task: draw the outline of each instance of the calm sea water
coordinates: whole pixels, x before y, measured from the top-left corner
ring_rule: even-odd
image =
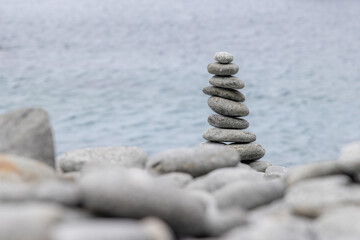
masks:
[[[0,112],[23,106],[37,106],[46,109],[51,117],[58,154],[71,149],[96,146],[108,146],[135,145],[144,148],[150,155],[171,148],[196,145],[203,141],[201,135],[208,127],[207,117],[211,112],[207,105],[207,97],[201,91],[208,83],[207,64],[213,61],[213,54],[218,51],[228,51],[235,55],[235,62],[241,67],[237,76],[244,80],[246,86],[243,90],[250,113],[246,119],[250,122],[249,130],[257,135],[257,141],[267,149],[266,160],[276,164],[289,165],[333,159],[337,157],[339,149],[346,143],[360,139],[360,14],[360,2],[356,0],[351,1],[297,0],[229,0],[225,1],[209,0],[184,0],[180,1],[154,0],[121,1],[113,0],[0,0]]]

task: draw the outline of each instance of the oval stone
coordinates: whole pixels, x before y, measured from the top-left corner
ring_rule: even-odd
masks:
[[[203,138],[209,141],[226,142],[248,143],[252,142],[256,140],[256,135],[252,133],[245,131],[238,130],[232,129],[226,129],[212,128],[210,129],[209,129],[203,133]]]
[[[221,87],[208,86],[208,87],[203,88],[203,92],[208,95],[222,97],[231,100],[240,102],[244,102],[245,100],[245,96],[240,92],[236,90],[232,89],[221,88]]]
[[[215,60],[221,63],[227,64],[225,63],[231,63],[233,60],[233,55],[227,52],[217,52],[214,57]]]
[[[249,122],[243,119],[239,118],[229,117],[216,114],[213,114],[208,117],[208,123],[213,126],[216,127],[220,128],[237,129],[245,129],[249,127]]]
[[[236,74],[239,70],[239,66],[235,64],[231,63],[227,64],[217,63],[210,63],[207,67],[209,73],[212,74],[222,76],[228,76]]]
[[[248,144],[233,144],[227,145],[230,147],[239,152],[241,157],[241,162],[249,162],[257,160],[261,158],[265,155],[265,151],[264,147],[258,144],[254,143],[250,143]]]
[[[210,97],[208,100],[208,106],[215,112],[222,115],[236,117],[241,117],[246,116],[249,114],[249,110],[244,104],[237,102],[218,97]]]
[[[213,76],[209,81],[209,83],[215,86],[224,88],[235,89],[240,89],[244,88],[245,85],[243,81],[240,79],[234,76]]]

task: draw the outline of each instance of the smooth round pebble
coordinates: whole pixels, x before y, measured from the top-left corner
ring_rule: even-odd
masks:
[[[221,115],[215,114],[213,114],[208,117],[208,123],[213,126],[218,128],[235,129],[245,129],[249,127],[249,125],[248,121],[245,120],[240,118],[229,117]]]
[[[206,95],[216,96],[224,98],[231,100],[240,102],[244,102],[245,101],[245,97],[242,93],[238,91],[233,89],[229,89],[212,86],[208,86],[208,87],[203,88],[203,93],[208,94]]]
[[[218,97],[210,97],[208,100],[208,106],[215,112],[222,115],[236,117],[240,117],[247,116],[249,113],[249,109],[244,104],[226,99]]]
[[[242,162],[253,161],[257,160],[261,158],[265,155],[265,151],[264,147],[258,144],[254,143],[251,143],[247,144],[233,144],[227,145],[230,147],[234,149],[240,153],[241,159]]]
[[[244,88],[245,85],[243,81],[240,79],[234,76],[212,76],[214,77],[210,78],[209,83],[215,86],[224,88],[235,89],[240,89]]]
[[[217,52],[214,57],[214,60],[218,61],[218,62],[226,64],[227,63],[231,63],[233,60],[233,55],[227,52]]]
[[[238,130],[232,129],[226,129],[213,128],[209,129],[203,133],[203,138],[210,141],[224,142],[228,142],[247,143],[252,142],[256,140],[256,135],[252,133],[245,131]]]
[[[212,74],[222,76],[228,76],[236,74],[239,70],[239,66],[235,64],[231,63],[227,64],[217,63],[210,63],[207,67],[209,73]]]

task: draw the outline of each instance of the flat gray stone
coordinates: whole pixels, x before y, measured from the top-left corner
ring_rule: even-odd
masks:
[[[225,64],[227,63],[231,63],[233,60],[233,55],[227,52],[217,52],[214,57],[214,60],[221,63]]]
[[[360,205],[360,188],[358,184],[353,184],[348,177],[339,175],[339,176],[322,177],[322,178],[304,180],[288,188],[285,199],[291,208],[293,213],[303,216],[315,218],[327,211],[339,207],[354,205],[356,206]]]
[[[240,89],[244,88],[245,85],[243,81],[240,79],[234,76],[213,76],[209,81],[209,83],[215,86],[224,88],[233,89]]]
[[[237,102],[230,100],[218,97],[210,97],[208,100],[208,105],[213,111],[217,113],[225,116],[236,117],[240,117],[247,116],[249,113],[249,109],[242,103]]]
[[[224,168],[215,170],[203,176],[199,177],[195,179],[185,187],[188,189],[200,190],[202,191],[213,192],[223,187],[236,181],[248,182],[253,183],[251,182],[257,181],[264,180],[264,176],[261,174],[251,169],[244,168],[238,167],[231,168]]]
[[[288,173],[288,168],[287,168],[280,166],[276,166],[275,165],[267,167],[265,173],[265,177],[273,179],[274,178],[286,178],[286,177]]]
[[[206,130],[203,134],[203,138],[209,141],[226,142],[227,142],[248,143],[256,140],[256,135],[253,134],[249,132],[240,130],[232,129],[226,129],[213,128]]]
[[[344,239],[349,240],[358,240],[360,235],[360,227],[358,221],[360,218],[360,206],[344,206],[346,207],[337,208],[330,210],[326,212],[315,221],[314,226],[316,232],[319,238],[319,239],[334,240],[340,240]]]
[[[267,204],[277,199],[282,198],[285,192],[285,185],[282,181],[275,179],[277,180],[270,180],[256,181],[251,183],[247,182],[238,181],[221,188],[213,193],[220,209],[224,209],[238,207],[244,209],[251,209],[262,205]]]
[[[147,160],[147,155],[145,151],[137,147],[111,147],[91,148],[74,150],[63,154],[57,158],[57,164],[61,171],[65,172],[78,171],[82,169],[85,164],[91,163],[108,164],[112,164],[127,167],[144,168]]]
[[[208,145],[212,146],[210,145],[215,146],[226,146],[226,144],[224,143],[219,142],[205,141],[207,142],[203,142],[199,145],[201,146]]]
[[[265,155],[265,151],[264,147],[259,144],[254,143],[250,143],[248,144],[233,144],[227,145],[228,147],[233,149],[240,153],[242,162],[250,162],[255,161],[261,158]]]
[[[216,62],[214,63],[210,63],[207,67],[208,72],[211,74],[217,75],[220,76],[226,76],[235,75],[239,70],[239,66],[235,64],[231,63],[227,64],[223,64]]]
[[[164,184],[167,184],[174,187],[178,187],[180,188],[184,187],[193,180],[193,177],[189,174],[181,172],[171,172],[173,173],[169,173],[161,175],[157,178],[157,180]]]
[[[51,204],[29,203],[22,204],[14,203],[9,203],[5,204],[0,204],[0,239],[5,240],[45,240],[49,239],[52,227],[60,220],[62,220],[63,214],[62,208],[56,205]]]
[[[55,165],[54,161],[55,155],[53,137],[48,115],[44,110],[36,108],[23,108],[16,110],[0,115],[0,153],[3,153],[16,155],[34,159],[42,162],[54,167]]]
[[[213,126],[218,128],[235,129],[245,129],[249,127],[249,122],[244,119],[232,117],[229,117],[221,115],[215,114],[213,114],[208,117],[208,123]]]
[[[250,162],[249,165],[251,168],[259,172],[265,172],[268,167],[272,166],[272,164],[264,161],[257,161],[253,162]]]
[[[55,173],[53,168],[46,164],[33,159],[11,155],[4,154],[0,154],[0,180],[8,182],[35,182],[47,180],[55,177]]]
[[[231,100],[240,102],[244,102],[245,101],[245,97],[242,93],[238,91],[233,89],[229,89],[212,86],[208,86],[208,87],[203,88],[203,93],[208,94],[206,95],[216,96],[224,98]]]
[[[240,160],[239,155],[235,150],[228,151],[229,149],[222,147],[209,145],[211,146],[201,146],[189,148],[184,148],[169,150],[155,155],[151,157],[147,163],[147,169],[159,173],[182,172],[188,173],[194,177],[200,176],[218,168],[228,167],[232,167],[237,165]]]
[[[174,239],[168,226],[160,220],[153,218],[147,218],[141,221],[126,219],[88,219],[77,221],[70,221],[61,223],[57,225],[54,228],[51,235],[51,240],[79,240],[83,239],[90,240],[98,240],[102,239],[111,240],[117,240],[121,239],[132,240],[145,240],[149,239],[166,240],[170,240]]]

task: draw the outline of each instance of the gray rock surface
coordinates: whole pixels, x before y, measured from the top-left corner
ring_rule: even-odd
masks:
[[[227,63],[231,63],[233,60],[233,55],[227,52],[217,52],[214,57],[214,60],[221,63],[225,64]]]
[[[188,173],[195,177],[203,175],[209,172],[218,168],[228,167],[232,167],[237,165],[240,160],[239,155],[236,151],[228,149],[223,147],[210,145],[211,146],[201,146],[189,148],[184,148],[169,150],[155,155],[151,157],[147,163],[147,169],[159,173],[182,172]]]
[[[240,89],[244,88],[245,85],[243,81],[240,79],[234,76],[213,76],[209,81],[209,83],[215,86],[224,88],[235,89]]]
[[[227,64],[223,64],[216,62],[214,63],[210,63],[207,67],[208,72],[211,74],[217,75],[220,76],[226,76],[235,75],[239,70],[239,66],[235,64],[231,63]]]
[[[193,180],[193,177],[189,174],[181,172],[171,172],[173,173],[169,173],[161,175],[157,178],[157,180],[164,184],[168,184],[168,185],[181,188],[185,186]]]
[[[271,202],[282,197],[285,192],[285,185],[282,181],[278,180],[265,180],[261,181],[249,182],[244,182],[238,181],[228,185],[218,190],[213,193],[220,209],[224,209],[237,207],[245,209],[251,209]]]
[[[137,147],[132,147],[111,147],[91,148],[74,150],[63,154],[57,158],[57,164],[61,171],[68,172],[81,170],[85,164],[89,163],[112,164],[127,167],[144,168],[147,160],[147,155],[145,151]]]
[[[207,218],[206,214],[207,208],[206,203],[201,199],[183,190],[171,187],[161,184],[143,170],[139,169],[126,169],[113,166],[114,167],[95,170],[85,172],[80,181],[80,184],[84,198],[84,203],[85,207],[96,213],[104,214],[116,217],[131,218],[142,218],[148,216],[158,217],[168,223],[175,232],[186,235],[194,235],[201,234],[205,231]]]
[[[323,213],[336,207],[341,207],[347,205],[360,205],[360,185],[351,183],[348,177],[344,176],[332,176],[330,177],[325,177],[314,179],[305,180],[294,185],[288,189],[285,199],[295,214],[313,218],[320,216]]]
[[[326,212],[315,221],[314,226],[316,232],[317,232],[319,240],[344,240],[342,239],[351,240],[358,240],[360,235],[360,225],[359,221],[360,217],[360,206],[346,206],[348,207],[336,208]]]
[[[249,165],[251,168],[259,172],[265,172],[268,167],[272,166],[272,164],[265,161],[257,161],[253,162],[250,162]]]
[[[47,113],[44,110],[36,108],[23,108],[16,110],[0,115],[0,153],[3,153],[16,155],[34,159],[42,162],[54,167],[55,163],[54,162],[55,154],[52,131]]]
[[[170,230],[165,223],[155,218],[148,218],[140,221],[127,219],[128,220],[102,219],[90,220],[70,221],[58,224],[53,230],[51,235],[51,240],[98,240],[102,239],[111,240],[170,240],[174,239]]]
[[[0,154],[0,181],[19,182],[34,182],[47,180],[55,177],[55,173],[53,168],[46,164],[32,159],[11,155],[4,154]]]
[[[213,128],[206,130],[203,134],[203,138],[209,141],[224,142],[230,142],[247,143],[252,142],[256,140],[256,135],[253,134],[249,132],[240,130],[232,129],[226,129]]]
[[[254,143],[251,143],[247,144],[233,144],[227,145],[228,147],[233,149],[239,152],[241,156],[241,161],[244,162],[250,162],[255,161],[261,158],[265,155],[265,149],[259,144]]]
[[[212,86],[208,86],[208,87],[203,88],[203,93],[208,94],[206,95],[216,96],[239,102],[243,102],[245,101],[245,97],[242,93],[238,91],[233,89],[229,89]]]
[[[217,142],[208,141],[200,143],[201,146],[207,146],[205,145],[216,146],[226,146],[226,144],[225,143]]]
[[[285,217],[280,215],[276,217],[264,217],[259,219],[255,222],[245,227],[241,227],[233,229],[224,235],[221,239],[226,240],[265,240],[290,240],[318,240],[316,234],[312,228],[311,222],[303,219],[291,217]]]
[[[23,204],[10,203],[6,204],[0,204],[0,239],[5,240],[46,240],[50,239],[51,229],[55,225],[57,221],[61,220],[63,215],[62,209],[58,205],[48,204],[29,203]]]
[[[235,129],[245,129],[249,127],[249,122],[244,119],[232,117],[229,117],[221,115],[215,114],[213,114],[208,117],[208,123],[213,126],[218,128]]]
[[[265,177],[273,179],[274,178],[284,178],[286,177],[288,173],[288,169],[284,167],[280,166],[276,166],[275,165],[267,167],[265,173]]]
[[[225,116],[236,117],[241,117],[246,116],[249,114],[249,110],[244,104],[226,99],[218,97],[210,97],[208,100],[208,105],[213,111],[217,113]]]
[[[203,176],[197,178],[187,185],[186,189],[203,190],[201,191],[213,192],[227,185],[227,184],[231,184],[236,181],[248,182],[252,183],[252,182],[264,180],[264,176],[255,171],[251,169],[244,168],[238,167],[234,167],[232,168],[224,168],[215,170]]]
[[[352,143],[347,145],[342,148],[339,157],[339,161],[358,162],[360,162],[360,142],[354,142]]]

